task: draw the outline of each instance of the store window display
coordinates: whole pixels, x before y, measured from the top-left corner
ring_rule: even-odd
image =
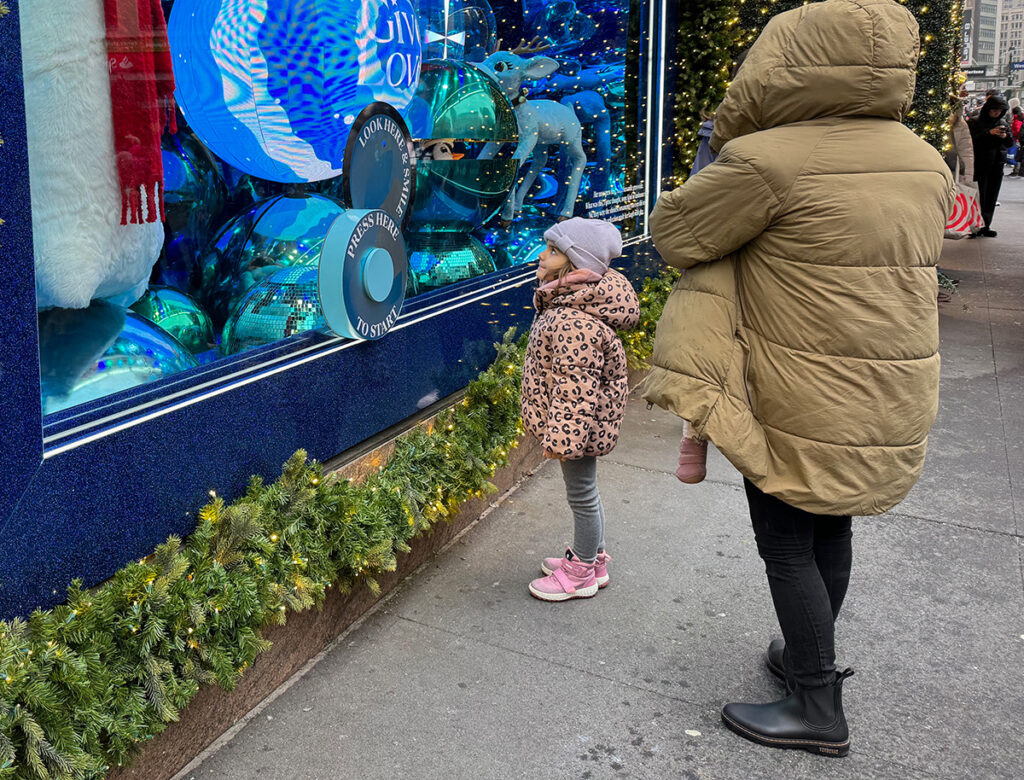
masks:
[[[617,221],[627,238],[640,230],[629,192],[641,182],[626,161],[626,131],[635,132],[637,118],[628,116],[624,77],[628,0],[59,0],[36,0],[21,9],[44,411],[58,412],[305,333],[383,338],[408,298],[534,260],[551,219],[590,215]],[[339,315],[368,326],[338,327]],[[335,281],[325,299],[325,274]]]

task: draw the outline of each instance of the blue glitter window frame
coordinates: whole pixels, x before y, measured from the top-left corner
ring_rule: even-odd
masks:
[[[428,404],[460,390],[493,355],[492,342],[511,325],[528,326],[532,315],[532,267],[512,267],[424,294],[409,301],[395,330],[379,342],[350,342],[317,331],[47,417],[42,416],[29,183],[17,0],[7,0],[11,11],[0,22],[0,220],[0,253],[4,275],[0,284],[0,505],[0,618],[8,618],[61,602],[68,582],[77,577],[92,586],[131,560],[147,554],[170,534],[187,535],[210,489],[228,497],[240,494],[253,473],[273,479],[283,461],[301,446],[318,459],[326,460],[403,421]],[[672,69],[663,60],[675,17],[674,3],[641,1],[641,118],[649,129],[642,153],[647,172],[645,200],[648,212],[671,173],[671,105],[651,97],[672,94]],[[631,241],[617,266],[636,281],[657,271],[660,263],[647,239]]]

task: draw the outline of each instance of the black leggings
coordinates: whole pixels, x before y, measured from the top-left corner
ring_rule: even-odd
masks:
[[[976,168],[976,181],[979,192],[978,198],[980,211],[986,228],[990,228],[993,218],[1003,177],[1003,166],[1001,161],[994,165],[982,165]]]
[[[850,516],[832,516],[811,514],[764,493],[745,478],[744,483],[759,554],[764,562],[773,601],[785,641],[788,671],[799,686],[807,688],[828,685],[835,679],[834,623],[845,597],[850,577],[852,557],[852,525]]]

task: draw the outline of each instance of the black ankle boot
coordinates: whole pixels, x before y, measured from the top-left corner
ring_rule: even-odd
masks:
[[[775,638],[770,642],[765,655],[765,662],[768,669],[772,674],[785,684],[787,694],[791,693],[795,685],[794,680],[790,677],[788,673],[785,655],[785,640],[782,638]]]
[[[729,703],[722,709],[722,719],[726,726],[742,737],[763,745],[780,748],[800,749],[826,756],[837,757],[848,755],[850,743],[847,724],[842,710],[842,685],[844,680],[853,674],[852,668],[837,673],[833,683],[819,688],[802,688],[798,686],[792,694],[777,702],[764,704]]]

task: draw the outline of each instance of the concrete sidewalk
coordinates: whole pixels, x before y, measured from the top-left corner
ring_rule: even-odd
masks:
[[[729,733],[719,722],[720,706],[730,700],[770,701],[781,694],[761,660],[765,645],[778,632],[761,563],[756,554],[738,473],[715,452],[705,484],[682,486],[673,476],[680,421],[637,400],[630,404],[619,447],[601,462],[601,485],[608,516],[612,585],[593,599],[553,605],[530,599],[526,589],[543,556],[556,554],[571,535],[559,470],[547,463],[501,504],[262,709],[230,741],[222,740],[182,777],[251,778],[817,778],[1020,777],[1024,769],[1024,547],[1024,180],[1006,179],[995,223],[999,238],[948,243],[942,267],[961,282],[961,293],[942,306],[943,395],[924,476],[904,504],[881,518],[855,520],[853,581],[837,632],[838,659],[858,672],[844,687],[852,740],[851,756],[837,760],[755,746]]]

